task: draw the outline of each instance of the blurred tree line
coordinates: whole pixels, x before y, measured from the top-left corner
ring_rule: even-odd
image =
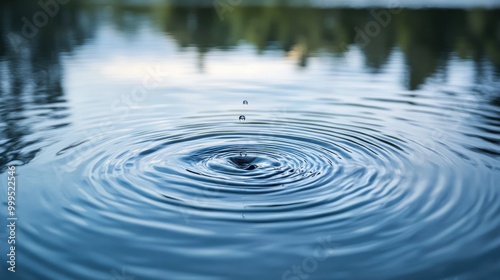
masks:
[[[233,10],[225,13],[224,20],[220,19],[213,8],[194,8],[170,6],[163,9],[157,9],[153,11],[155,23],[164,31],[172,35],[181,47],[196,46],[201,54],[207,52],[212,48],[229,49],[243,42],[253,44],[259,52],[278,48],[287,54],[297,57],[300,66],[307,66],[307,58],[319,52],[328,52],[339,56],[353,47],[359,47],[364,54],[367,67],[376,72],[386,63],[394,48],[399,48],[404,54],[408,70],[408,88],[415,89],[447,62],[452,55],[482,63],[484,59],[490,61],[500,73],[500,10],[452,10],[440,9],[406,10],[392,15],[386,26],[381,25],[372,14],[382,12],[378,10],[350,9],[319,9],[307,7],[288,7],[278,6],[256,7],[237,7]],[[366,27],[371,21],[379,24],[379,30],[375,36],[369,36],[369,44],[361,44],[356,30],[366,31]]]

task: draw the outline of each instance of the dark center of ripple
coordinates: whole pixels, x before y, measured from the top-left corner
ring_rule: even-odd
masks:
[[[273,141],[265,140],[260,143],[245,144],[235,143],[224,143],[211,146],[206,143],[186,153],[182,153],[179,157],[170,158],[170,162],[177,167],[175,173],[184,175],[192,184],[197,182],[206,186],[212,185],[216,188],[234,186],[239,189],[251,186],[260,188],[264,187],[283,186],[289,187],[313,185],[315,181],[326,179],[323,175],[332,176],[338,169],[332,165],[334,160],[331,155],[314,146],[306,145],[296,145],[282,142],[278,144]],[[172,167],[165,167],[156,166],[155,169],[169,174],[173,173]],[[243,139],[235,138],[238,143]]]
[[[194,165],[201,167],[206,166],[206,171],[224,174],[237,174],[243,176],[247,176],[256,175],[255,171],[261,174],[277,170],[282,169],[286,166],[286,161],[272,155],[255,151],[251,153],[232,151],[225,150],[227,151],[220,151],[215,154],[208,154],[200,155]]]
[[[247,170],[253,170],[258,168],[259,166],[260,165],[256,164],[253,163],[257,161],[257,157],[243,156],[236,156],[234,157],[229,157],[228,160],[229,163],[234,165],[237,168]]]

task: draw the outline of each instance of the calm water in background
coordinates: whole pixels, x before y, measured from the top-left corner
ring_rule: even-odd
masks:
[[[500,11],[447,9],[407,10],[392,16],[390,22],[365,46],[355,39],[355,27],[363,28],[374,19],[370,10],[296,7],[239,7],[219,18],[213,7],[95,5],[71,2],[30,40],[13,42],[12,34],[22,34],[22,16],[30,17],[41,8],[3,1],[0,5],[0,166],[2,185],[7,181],[6,166],[18,165],[18,261],[16,274],[6,273],[6,244],[1,242],[1,279],[499,279],[500,268]],[[6,221],[6,192],[1,192],[1,221]],[[318,247],[327,255],[326,260],[313,260]],[[301,276],[284,273],[304,264]],[[142,88],[145,78],[157,87]]]

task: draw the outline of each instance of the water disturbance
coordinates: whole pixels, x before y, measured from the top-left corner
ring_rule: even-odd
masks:
[[[397,15],[366,48],[350,40],[354,27],[364,27],[372,15],[369,9],[330,9],[314,7],[237,7],[221,21],[213,7],[157,6],[142,9],[115,3],[105,7],[91,3],[82,6],[69,4],[63,17],[51,19],[50,25],[15,53],[6,37],[12,27],[20,33],[23,25],[3,24],[0,45],[0,154],[2,181],[7,165],[18,165],[19,184],[18,279],[119,279],[205,279],[298,279],[291,267],[300,266],[307,279],[493,279],[499,274],[500,238],[500,89],[498,53],[497,10],[409,10]],[[1,3],[1,11],[14,10],[12,20],[25,16],[23,6]],[[144,79],[155,85],[143,88]],[[337,48],[342,39],[348,47]],[[318,249],[324,258],[314,257]],[[8,205],[1,195],[2,207]]]

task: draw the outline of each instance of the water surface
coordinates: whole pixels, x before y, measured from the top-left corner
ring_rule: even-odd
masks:
[[[2,2],[0,37],[0,169],[5,183],[7,165],[18,165],[18,272],[13,276],[2,267],[2,279],[496,279],[500,273],[500,75],[500,11],[492,9],[405,9],[395,14],[368,42],[357,37],[357,27],[363,31],[381,9],[242,5],[220,18],[212,6],[89,4],[70,2],[29,40],[12,44],[12,33],[22,37],[22,17],[34,15],[41,7]],[[2,207],[6,208],[6,193],[1,193]],[[7,249],[4,242],[0,246],[3,257]]]

